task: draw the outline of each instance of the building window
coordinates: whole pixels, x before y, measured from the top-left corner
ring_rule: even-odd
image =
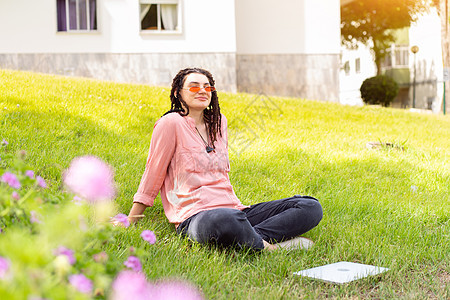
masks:
[[[141,31],[180,31],[180,23],[179,0],[140,0],[140,9]]]
[[[361,73],[361,67],[360,58],[356,58],[355,61],[355,72],[357,73]]]
[[[97,30],[97,19],[96,0],[57,0],[57,29],[62,32],[69,31],[88,31]]]
[[[383,67],[387,68],[391,67],[392,68],[408,68],[409,66],[409,48],[408,46],[398,45],[392,45],[391,47],[386,50],[386,54],[384,64],[383,62]]]
[[[410,47],[406,46],[395,47],[395,66],[398,67],[403,67],[408,68],[409,66],[409,48]]]
[[[384,63],[382,60],[382,67],[388,68],[392,67],[392,60],[393,60],[391,55],[391,51],[387,51],[387,53],[384,58]]]
[[[350,62],[348,61],[346,61],[343,66],[343,70],[345,71],[345,75],[348,75],[346,76],[350,75]]]

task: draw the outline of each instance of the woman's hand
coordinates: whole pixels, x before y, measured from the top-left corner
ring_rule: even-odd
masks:
[[[130,223],[130,224],[134,224],[135,223],[141,219],[145,217],[146,216],[142,214],[140,215],[131,215],[131,213],[128,217],[128,219]]]
[[[111,219],[110,223],[114,226],[123,227],[127,227],[130,225],[135,223],[142,218],[146,216],[144,215],[130,215],[126,218],[128,219],[123,219],[111,218]],[[127,221],[129,222],[126,222]]]
[[[111,218],[110,223],[115,227],[126,227],[124,223],[123,225],[123,222],[121,222],[118,220],[114,218]]]
[[[144,217],[146,216],[143,213],[145,210],[147,206],[141,203],[133,203],[133,205],[128,216],[126,220],[116,218],[112,218],[110,222],[113,226],[128,227],[130,223],[131,224],[133,224]],[[121,216],[125,217],[127,216],[123,215]]]

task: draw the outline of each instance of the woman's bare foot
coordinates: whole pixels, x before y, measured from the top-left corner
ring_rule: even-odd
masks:
[[[270,244],[267,242],[263,240],[264,245],[266,250],[270,251],[278,249],[284,249],[289,250],[300,249],[307,250],[312,247],[314,243],[311,239],[304,237],[297,237],[286,241],[274,244]]]

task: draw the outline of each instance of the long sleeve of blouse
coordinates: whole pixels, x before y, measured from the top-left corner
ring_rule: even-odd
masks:
[[[144,173],[137,192],[134,197],[134,202],[139,202],[145,205],[152,206],[162,186],[167,173],[168,167],[173,158],[176,146],[176,124],[172,118],[162,118],[155,123]]]

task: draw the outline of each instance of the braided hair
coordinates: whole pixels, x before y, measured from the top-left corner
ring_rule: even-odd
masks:
[[[209,82],[210,86],[214,86],[215,82],[212,75],[209,71],[199,68],[185,68],[187,69],[180,70],[173,80],[170,96],[171,104],[171,109],[164,114],[165,115],[169,113],[176,112],[183,116],[187,116],[189,113],[189,108],[185,101],[182,99],[180,91],[183,87],[187,75],[194,73],[205,75]],[[204,109],[203,114],[204,119],[210,140],[213,145],[217,138],[217,132],[222,136],[221,125],[221,117],[220,108],[218,100],[217,91],[211,91],[211,101],[208,107]]]

